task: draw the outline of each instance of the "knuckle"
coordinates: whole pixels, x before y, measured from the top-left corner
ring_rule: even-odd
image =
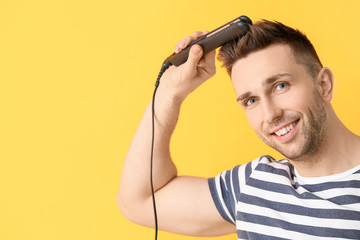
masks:
[[[184,41],[188,43],[189,42],[193,39],[192,38],[191,36],[188,36],[184,38]]]
[[[202,32],[200,31],[194,31],[193,34],[194,37],[198,37],[202,35]]]
[[[177,47],[181,46],[182,41],[178,41],[175,46],[175,48],[179,48]]]

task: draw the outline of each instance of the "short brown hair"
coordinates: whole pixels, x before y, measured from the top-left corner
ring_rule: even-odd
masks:
[[[273,44],[285,44],[289,45],[293,52],[295,59],[299,64],[303,64],[309,73],[315,78],[322,67],[321,62],[313,46],[306,36],[303,33],[296,29],[291,28],[279,22],[275,21],[261,20],[250,26],[250,30],[241,38],[236,41],[231,42],[221,47],[217,58],[223,63],[222,66],[225,67],[229,75],[231,75],[231,71],[234,64],[237,60],[242,58],[255,51],[263,49]]]

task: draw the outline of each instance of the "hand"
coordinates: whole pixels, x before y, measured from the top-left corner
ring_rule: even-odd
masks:
[[[187,61],[183,64],[177,67],[172,65],[168,70],[166,70],[161,79],[159,88],[165,89],[162,91],[172,95],[176,100],[183,101],[186,97],[189,94],[193,91],[204,82],[211,77],[216,74],[215,59],[215,50],[211,51],[203,57],[203,51],[200,45],[195,44],[191,48],[189,52],[189,56]],[[192,37],[190,36],[185,37],[185,38],[177,43],[175,47],[175,52],[177,53],[188,46],[190,42],[198,38],[207,33],[207,31],[201,32],[197,31],[194,32]]]

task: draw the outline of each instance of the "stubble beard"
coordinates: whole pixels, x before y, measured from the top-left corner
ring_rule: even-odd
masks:
[[[284,156],[290,160],[295,161],[305,161],[308,159],[310,159],[320,151],[322,144],[324,144],[324,124],[327,118],[325,107],[323,106],[321,97],[317,91],[314,91],[314,108],[308,107],[308,119],[301,118],[302,114],[300,113],[291,113],[276,121],[277,123],[286,122],[290,119],[294,120],[300,118],[302,121],[303,131],[301,134],[303,139],[299,141],[299,145],[293,151],[286,146],[282,146],[275,141],[269,138],[265,138],[267,131],[265,130],[263,135],[258,134],[261,139],[269,146],[281,153]],[[287,143],[290,144],[291,142]]]

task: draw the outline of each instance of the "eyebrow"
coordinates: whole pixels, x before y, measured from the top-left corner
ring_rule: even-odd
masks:
[[[291,76],[291,74],[287,73],[277,73],[279,74],[275,74],[265,79],[264,80],[262,83],[263,86],[269,85],[271,84],[280,78],[284,77],[285,76]],[[245,93],[238,96],[237,98],[237,102],[239,102],[249,97],[252,93],[249,91]]]

